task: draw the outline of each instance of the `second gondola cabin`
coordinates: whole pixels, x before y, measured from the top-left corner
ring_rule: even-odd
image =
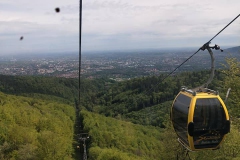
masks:
[[[179,142],[189,150],[194,151],[205,149],[218,149],[225,136],[230,130],[230,124],[228,112],[226,107],[224,103],[218,94],[218,93],[212,90],[208,90],[207,92],[198,92],[186,89],[187,88],[183,88],[176,97],[173,103],[171,110],[171,118],[173,125],[174,129],[177,134]]]

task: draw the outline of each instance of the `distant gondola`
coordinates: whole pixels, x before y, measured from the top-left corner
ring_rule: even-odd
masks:
[[[210,48],[209,43],[204,45],[201,49],[203,50],[207,49],[211,55],[212,63],[212,72],[210,78],[207,83],[201,86],[194,89],[188,89],[184,86],[176,97],[171,108],[171,120],[175,131],[178,137],[179,142],[190,151],[195,151],[205,149],[218,149],[226,134],[230,132],[230,124],[228,112],[226,107],[223,101],[219,95],[217,91],[211,90],[205,87],[212,81],[214,74],[214,61],[213,54],[211,49],[220,49],[220,47],[216,45]]]

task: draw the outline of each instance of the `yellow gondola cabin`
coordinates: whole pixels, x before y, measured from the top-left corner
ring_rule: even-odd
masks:
[[[230,124],[228,112],[226,107],[224,103],[220,97],[217,92],[208,89],[207,92],[198,92],[186,89],[187,88],[183,88],[176,97],[173,103],[171,110],[171,118],[175,131],[177,134],[179,142],[189,150],[193,151],[205,149],[217,149],[223,140],[225,136],[230,130]]]

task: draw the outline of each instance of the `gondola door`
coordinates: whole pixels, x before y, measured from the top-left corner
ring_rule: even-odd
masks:
[[[228,114],[226,114],[224,103],[220,103],[222,101],[217,98],[198,98],[195,105],[193,117],[194,130],[192,136],[190,136],[190,148],[194,150],[203,149],[214,149],[218,148],[223,139],[225,135],[228,130],[228,118],[229,120]]]

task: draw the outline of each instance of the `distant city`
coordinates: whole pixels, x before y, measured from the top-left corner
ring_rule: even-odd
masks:
[[[91,79],[104,77],[119,81],[143,76],[158,75],[164,73],[168,73],[172,71],[183,62],[189,58],[195,51],[194,50],[180,51],[175,50],[173,51],[167,50],[169,51],[150,51],[108,52],[102,52],[82,55],[81,70],[81,76]],[[64,53],[66,54],[38,55],[4,56],[0,57],[0,74],[9,75],[25,75],[48,76],[52,76],[70,78],[78,78],[79,70],[79,58],[77,53]],[[211,62],[208,52],[204,51],[201,51],[193,57],[178,69],[175,73],[186,71],[210,70]],[[223,52],[218,51],[214,51],[216,62],[216,68],[221,68],[223,63],[225,63],[225,58],[229,55],[227,51]],[[233,57],[239,58],[239,46],[234,50],[230,50]]]

